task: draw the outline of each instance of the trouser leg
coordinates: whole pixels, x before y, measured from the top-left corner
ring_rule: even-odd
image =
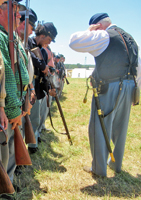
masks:
[[[38,128],[40,124],[40,100],[36,100],[36,101],[35,103],[31,109],[31,114],[29,115],[33,129],[35,135],[36,143],[37,144],[28,144],[28,147],[34,147],[32,148],[38,147],[38,139],[39,135]]]
[[[106,176],[107,166],[108,151],[103,133],[100,122],[97,112],[97,109],[95,104],[95,100],[93,98],[92,105],[91,114],[89,126],[89,134],[90,146],[93,159],[92,164],[92,168],[94,172],[95,173],[99,175]],[[115,83],[110,83],[109,86],[108,91],[104,94],[100,94],[99,97],[100,104],[101,108],[105,115],[106,115],[112,111],[116,103],[117,98],[119,93],[119,82],[113,82]],[[111,114],[104,118],[104,122],[107,132],[108,137],[110,142],[112,134],[113,124],[117,111],[122,105],[122,99],[124,98],[127,86],[126,86],[122,88],[122,89],[119,100],[118,99],[118,104],[114,110]],[[129,97],[130,99],[130,94]]]
[[[120,106],[117,106],[117,111],[113,122],[112,135],[112,140],[115,146],[114,151],[113,151],[115,159],[115,163],[112,162],[110,158],[108,162],[108,163],[111,168],[117,172],[119,172],[121,171],[122,163],[124,152],[125,145],[127,132],[129,119],[131,106],[132,102],[132,97],[134,85],[132,81],[130,84],[126,81],[123,86],[127,86],[125,85],[128,84],[128,87],[126,87],[125,94],[123,97],[122,101],[120,102]]]
[[[45,122],[45,121],[47,117],[48,110],[49,108],[47,106],[47,97],[46,96],[41,100],[40,109],[40,123],[38,128],[38,132],[41,133],[42,127]]]
[[[108,151],[103,133],[99,119],[97,112],[97,108],[96,108],[94,99],[93,98],[92,105],[92,109],[89,126],[89,139],[91,152],[93,160],[92,161],[92,170],[95,174],[103,176],[106,176],[107,174],[107,165]],[[111,126],[111,119],[107,117],[108,118],[104,119],[104,124],[108,125],[106,127],[106,128],[109,138]]]
[[[8,125],[8,135],[9,139],[8,143],[9,151],[9,158],[7,172],[12,183],[13,183],[14,172],[16,167],[15,156],[14,140],[14,130],[11,130],[11,126],[12,127],[9,123]]]
[[[9,157],[9,151],[8,144],[4,146],[0,145],[0,159],[2,162],[3,166],[7,172],[7,168]],[[5,134],[2,132],[0,132],[0,141],[1,143],[5,141]]]

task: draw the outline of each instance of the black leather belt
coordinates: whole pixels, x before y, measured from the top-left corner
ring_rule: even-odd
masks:
[[[104,80],[96,81],[97,83],[102,85],[114,82],[118,82],[119,80],[119,82],[123,80],[134,80],[133,77],[133,75],[127,75],[129,76],[125,75],[127,76],[114,78],[112,79]]]

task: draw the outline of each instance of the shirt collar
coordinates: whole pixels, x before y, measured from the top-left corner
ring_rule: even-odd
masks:
[[[107,30],[112,29],[117,27],[117,25],[116,24],[112,24],[105,29]]]

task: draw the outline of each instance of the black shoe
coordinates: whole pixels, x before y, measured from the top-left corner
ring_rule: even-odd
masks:
[[[30,154],[34,154],[35,153],[39,150],[38,147],[32,148],[33,147],[28,147],[28,150]]]
[[[38,143],[41,143],[42,141],[40,137],[38,137]]]
[[[16,200],[16,197],[15,199],[14,194],[2,194],[1,196],[0,194],[0,199],[5,199],[12,200]]]
[[[17,177],[18,176],[22,174],[22,171],[15,169],[14,173]]]
[[[15,190],[16,193],[22,192],[21,191],[20,187],[14,184],[13,185],[13,186]]]
[[[45,142],[47,141],[43,139],[40,138],[42,137],[38,137],[38,143]]]

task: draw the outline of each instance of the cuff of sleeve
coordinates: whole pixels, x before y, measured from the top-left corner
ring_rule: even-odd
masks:
[[[18,106],[17,108],[9,110],[8,108],[8,110],[6,109],[5,108],[5,112],[6,114],[8,119],[13,119],[19,116],[20,114],[21,116],[21,110]]]
[[[5,107],[5,99],[0,99],[0,107]]]

